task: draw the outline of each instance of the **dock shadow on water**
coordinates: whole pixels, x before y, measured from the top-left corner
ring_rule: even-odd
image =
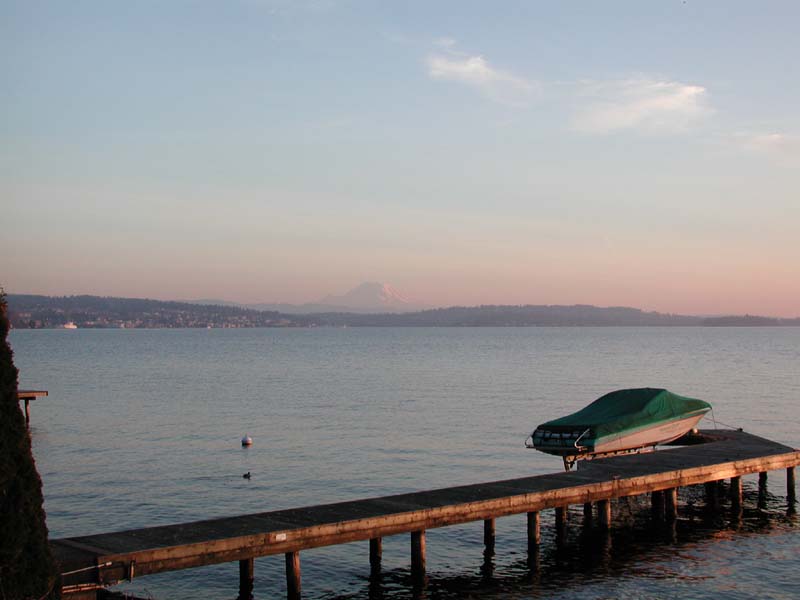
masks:
[[[560,539],[552,523],[542,525],[542,544],[532,548],[506,546],[499,538],[495,552],[484,553],[482,563],[447,565],[443,571],[430,570],[422,584],[414,582],[408,569],[395,569],[363,577],[363,585],[351,592],[314,595],[327,600],[352,600],[363,598],[374,600],[423,600],[526,598],[602,598],[625,597],[646,598],[687,597],[704,599],[765,597],[759,593],[761,577],[769,576],[773,587],[770,598],[794,598],[799,582],[790,561],[796,559],[796,547],[790,535],[800,529],[800,521],[794,511],[787,509],[786,498],[769,494],[763,507],[758,508],[758,491],[752,486],[745,485],[742,511],[733,509],[722,492],[716,512],[708,512],[703,485],[681,489],[679,519],[672,523],[654,520],[648,495],[622,498],[614,503],[614,520],[611,530],[601,530],[595,522],[586,522],[579,506],[570,507],[567,527]]]

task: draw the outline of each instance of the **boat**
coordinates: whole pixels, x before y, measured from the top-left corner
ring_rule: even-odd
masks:
[[[526,446],[549,454],[561,456],[568,471],[577,460],[617,454],[652,450],[657,445],[674,441],[693,429],[704,415],[711,410],[711,405],[704,401],[681,396],[660,388],[637,388],[619,390],[605,394],[578,412],[538,425],[526,442]]]
[[[76,324],[70,320],[63,325],[63,329],[76,329],[78,328]]]

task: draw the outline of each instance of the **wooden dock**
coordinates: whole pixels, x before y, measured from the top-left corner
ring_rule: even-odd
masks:
[[[731,478],[732,506],[742,508],[741,476],[760,472],[760,484],[765,491],[767,471],[787,469],[787,499],[791,511],[795,501],[794,469],[800,462],[800,450],[739,431],[703,431],[705,443],[643,454],[584,461],[577,471],[550,474],[337,503],[125,531],[52,540],[51,545],[62,572],[62,593],[66,598],[93,597],[94,590],[125,580],[145,575],[224,562],[240,561],[240,599],[253,597],[253,558],[284,553],[286,560],[287,587],[289,598],[300,598],[300,550],[370,539],[370,566],[373,571],[380,568],[382,537],[410,533],[411,572],[415,580],[424,578],[426,553],[425,530],[474,521],[484,521],[484,544],[493,549],[495,518],[527,512],[529,545],[539,545],[540,511],[555,508],[556,527],[564,527],[565,508],[580,503],[589,514],[596,504],[599,528],[611,526],[611,499],[648,493],[667,521],[677,518],[677,488],[706,483],[713,503],[713,482]]]
[[[48,396],[48,391],[44,390],[18,390],[17,394],[18,398],[18,401],[24,401],[24,412],[26,421],[26,425],[30,426],[30,416],[29,403],[34,400],[40,397],[44,397]]]

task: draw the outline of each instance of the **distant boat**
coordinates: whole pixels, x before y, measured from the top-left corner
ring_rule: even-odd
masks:
[[[63,329],[76,329],[78,328],[76,324],[74,322],[70,321],[68,322],[67,322],[63,325]]]
[[[711,405],[704,401],[680,396],[663,389],[653,388],[622,389],[605,395],[577,412],[539,425],[526,441],[526,446],[550,454],[562,456],[567,470],[578,460],[613,454],[649,450],[658,445],[675,440],[694,428],[702,417],[711,409]]]

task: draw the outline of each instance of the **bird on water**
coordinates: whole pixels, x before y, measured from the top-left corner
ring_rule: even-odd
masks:
[[[250,478],[251,480],[251,474],[249,470],[248,472],[242,475],[242,477],[249,480]]]

